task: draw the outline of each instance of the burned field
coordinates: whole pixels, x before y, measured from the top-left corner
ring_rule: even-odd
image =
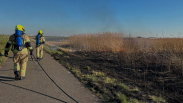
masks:
[[[67,53],[62,51],[63,53],[64,54],[54,53],[52,54],[58,61],[67,67],[68,64],[73,67],[78,68],[78,69],[81,73],[85,75],[92,74],[92,71],[97,71],[102,72],[106,74],[106,76],[111,77],[116,79],[115,83],[116,82],[127,84],[129,87],[127,88],[132,88],[136,87],[140,90],[134,91],[129,91],[119,86],[112,83],[105,83],[101,81],[96,82],[91,80],[85,80],[87,81],[86,85],[90,87],[95,89],[95,91],[105,95],[109,97],[109,101],[114,102],[122,102],[115,97],[117,97],[116,92],[119,92],[125,95],[129,98],[131,98],[135,99],[139,101],[148,102],[156,102],[150,96],[154,95],[158,97],[160,96],[166,99],[167,102],[172,103],[177,103],[182,101],[182,89],[183,91],[182,83],[183,79],[181,75],[178,75],[172,72],[163,72],[160,70],[166,69],[161,66],[155,65],[149,65],[149,67],[143,66],[136,68],[126,68],[129,66],[122,63],[124,63],[123,57],[122,59],[121,57],[123,53],[121,52],[116,53],[108,52],[83,52]],[[156,68],[158,70],[156,70],[152,68]],[[72,68],[70,67],[68,66],[68,68]],[[83,78],[81,79],[85,79],[87,78]]]
[[[96,33],[88,36],[84,35],[79,35],[79,37],[71,37],[71,40],[59,42],[51,42],[47,44],[56,45],[59,49],[55,51],[45,50],[48,52],[59,62],[68,69],[84,84],[92,91],[101,98],[105,101],[112,103],[124,103],[128,102],[133,103],[139,103],[143,102],[154,103],[178,103],[182,101],[183,94],[181,94],[183,89],[182,84],[183,66],[183,56],[182,49],[183,43],[181,38],[164,38],[160,39],[132,38],[110,37],[112,35],[103,35],[105,39],[99,39],[99,37],[95,38]]]

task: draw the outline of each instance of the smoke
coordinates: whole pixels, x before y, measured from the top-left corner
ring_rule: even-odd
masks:
[[[89,25],[85,25],[91,28],[91,31],[93,27],[94,28],[99,32],[112,31],[119,32],[123,31],[123,29],[122,25],[119,21],[119,17],[118,19],[115,12],[115,6],[111,4],[108,0],[99,0],[101,1],[97,0],[87,1],[86,0],[81,3],[83,4],[80,8],[81,12],[82,10],[82,15],[86,18],[87,18],[85,22],[86,23]]]

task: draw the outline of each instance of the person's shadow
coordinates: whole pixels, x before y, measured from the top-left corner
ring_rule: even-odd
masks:
[[[0,81],[14,81],[16,79],[12,77],[0,76]]]

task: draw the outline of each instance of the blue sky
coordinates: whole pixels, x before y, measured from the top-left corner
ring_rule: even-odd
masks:
[[[23,25],[28,35],[36,35],[39,29],[43,30],[45,36],[69,36],[74,34],[89,33],[94,33],[110,31],[113,32],[121,32],[127,35],[130,33],[133,36],[138,36],[149,37],[156,36],[156,33],[160,37],[171,37],[172,34],[175,37],[182,37],[183,29],[183,0],[0,0],[0,33],[13,34],[15,25],[19,24]]]

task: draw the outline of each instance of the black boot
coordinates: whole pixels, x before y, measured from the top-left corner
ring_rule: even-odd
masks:
[[[20,77],[19,80],[21,80],[25,79],[25,77]]]
[[[42,58],[43,59],[43,57],[39,59],[39,62]]]
[[[15,76],[15,80],[19,80],[20,76],[20,72],[18,71],[16,71],[14,72]]]

